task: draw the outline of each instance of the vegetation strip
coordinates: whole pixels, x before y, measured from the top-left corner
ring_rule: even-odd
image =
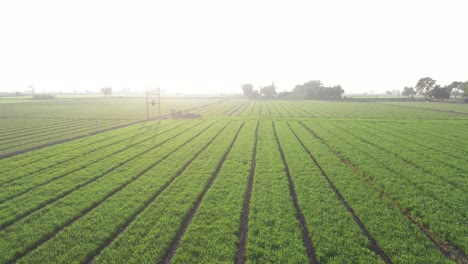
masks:
[[[222,135],[215,139],[211,145],[197,157],[183,173],[152,203],[130,224],[124,232],[94,260],[98,263],[112,263],[116,261],[128,263],[158,262],[166,252],[171,242],[175,239],[181,224],[184,220],[192,207],[198,199],[201,193],[215,171],[218,163],[233,140],[237,129],[239,126],[239,122],[234,122]]]
[[[457,181],[453,182],[443,177],[433,173],[433,172],[411,160],[406,157],[403,157],[401,153],[405,150],[397,151],[395,150],[393,151],[383,146],[382,142],[386,140],[384,139],[380,140],[381,144],[378,144],[369,139],[367,139],[360,135],[358,135],[354,132],[352,132],[349,128],[347,129],[334,125],[334,127],[344,132],[349,134],[353,137],[380,150],[389,154],[402,161],[408,165],[413,167],[421,171],[427,175],[437,178],[442,181],[447,185],[449,185],[453,188],[462,191],[460,186],[458,186]]]
[[[87,152],[86,157],[90,153],[98,151],[104,147],[109,147],[119,143],[130,138],[127,134],[134,131],[130,126],[129,128],[121,129],[124,133],[123,136],[116,133],[118,132],[111,132],[97,136],[91,137],[66,144],[35,151],[35,152],[14,157],[0,161],[0,165],[10,165],[7,170],[2,172],[2,177],[4,180],[0,185],[1,186],[4,184],[31,174],[35,174],[48,169],[57,168],[66,165],[68,162],[84,155],[82,154]],[[16,176],[14,177],[5,177],[9,173]],[[21,167],[21,173],[18,174],[18,167]],[[143,125],[142,127],[151,129],[149,126]],[[173,122],[168,126],[172,126],[177,123]],[[100,140],[93,141],[95,137]],[[173,127],[174,129],[183,125]]]
[[[421,107],[416,107],[403,105],[387,104],[388,105],[394,106],[397,107],[402,107],[415,109],[422,110],[426,110],[440,112],[450,113],[461,114],[468,115],[468,113],[464,112],[459,112],[451,110],[446,110],[436,109]]]
[[[414,147],[410,148],[407,144],[402,145],[398,145],[403,148],[407,148],[413,152],[418,152],[418,155],[429,157],[432,159],[436,159],[437,163],[441,163],[446,166],[454,168],[461,171],[468,172],[468,170],[460,167],[455,163],[457,162],[449,163],[452,159],[457,161],[462,158],[450,152],[443,151],[443,149],[437,149],[433,147],[419,143],[420,142],[415,142],[403,136],[392,134],[389,130],[385,130],[378,126],[370,126],[367,124],[359,124],[365,128],[365,129],[370,130],[376,130],[378,134],[383,134],[387,136],[378,136],[386,141],[391,142],[397,143],[403,141],[408,143]],[[429,156],[436,154],[441,154],[442,152],[445,159],[439,157]],[[447,159],[447,155],[451,157],[450,159]],[[358,129],[362,129],[359,126]],[[392,139],[396,137],[398,139]],[[424,151],[421,149],[425,149]]]
[[[412,211],[413,214],[421,224],[431,229],[433,233],[438,234],[447,241],[451,241],[456,246],[468,251],[468,229],[460,227],[460,223],[466,221],[467,205],[467,197],[461,190],[449,186],[439,179],[440,175],[433,175],[425,173],[403,162],[377,147],[366,143],[354,137],[347,137],[320,123],[316,123],[317,129],[322,129],[323,136],[329,141],[334,142],[340,142],[336,147],[342,150],[349,157],[357,162],[361,161],[361,165],[364,171],[371,172],[369,175],[395,200],[398,200],[402,206]],[[369,159],[373,161],[372,163],[363,163],[362,159]],[[400,192],[403,187],[406,192]],[[379,178],[374,176],[379,174]],[[382,141],[381,145],[386,144]],[[459,181],[463,181],[460,177]]]
[[[20,190],[16,187],[23,187],[24,182],[10,182],[15,181],[24,178],[32,174],[32,173],[27,174],[21,177],[15,178],[1,184],[0,185],[1,186],[0,191],[3,189],[7,189],[0,196],[0,204],[10,199],[12,199],[28,192],[31,190],[50,183],[54,181],[67,176],[73,173],[80,171],[89,166],[96,164],[101,161],[111,157],[119,153],[126,151],[130,148],[142,143],[143,142],[151,140],[151,138],[147,138],[139,141],[119,150],[102,155],[97,159],[90,162],[86,164],[83,164],[71,170],[61,173],[57,175],[50,175],[50,172],[45,171],[47,168],[33,172],[36,174],[39,172],[44,171],[48,174],[49,174],[46,181],[33,183],[40,175],[34,175],[35,176],[34,180],[26,179],[26,184],[35,184],[33,185],[27,186]],[[170,132],[173,130],[178,128],[178,126],[162,132],[158,135],[161,135]],[[102,151],[104,148],[99,148],[87,153],[85,153],[81,156],[88,155],[95,151]],[[16,189],[16,192],[12,195],[8,195],[8,188],[12,189]],[[11,186],[2,186],[8,184]],[[193,128],[194,127],[190,127],[186,130]],[[104,147],[112,145],[113,144],[108,145],[102,147]],[[75,160],[72,157],[71,161]],[[62,162],[61,166],[65,165]]]
[[[168,180],[165,184],[160,187],[158,191],[153,194],[144,204],[143,207],[139,208],[121,228],[120,226],[119,232],[115,233],[104,243],[97,249],[96,249],[94,254],[89,256],[85,262],[89,263],[93,263],[96,257],[102,254],[103,250],[114,242],[127,228],[149,205],[155,201],[158,196],[178,178],[190,165],[193,161],[197,159],[200,154],[204,152],[223,131],[228,127],[230,123],[228,123],[218,131],[215,136],[211,139],[199,150],[195,153],[193,157],[188,160],[176,173],[175,175]]]
[[[238,248],[235,259],[235,264],[244,264],[246,261],[246,253],[245,255],[248,232],[248,220],[250,209],[250,202],[252,194],[252,189],[255,172],[256,164],[256,156],[258,141],[258,137],[259,121],[257,121],[255,133],[255,138],[252,155],[250,172],[249,177],[247,188],[245,195],[243,204],[243,208],[241,216],[241,222],[239,227],[238,244]]]
[[[237,131],[235,136],[228,149],[217,166],[215,172],[212,176],[202,192],[196,202],[192,207],[186,217],[182,223],[181,227],[178,232],[175,239],[171,243],[165,254],[160,262],[166,264],[170,263],[173,257],[188,226],[191,222],[206,193],[216,179],[233,146],[236,141],[239,134],[244,125],[243,122]]]
[[[86,207],[78,214],[72,217],[60,226],[55,226],[52,231],[46,235],[42,237],[31,245],[27,246],[23,252],[17,252],[14,257],[14,261],[15,261],[31,252],[43,244],[52,239],[58,235],[64,230],[85,217],[96,208],[101,205],[119,193],[132,183],[136,181],[142,176],[157,165],[164,161],[169,157],[179,150],[189,142],[190,142],[195,138],[199,136],[214,124],[214,123],[206,127],[196,134],[192,136],[183,142],[181,142],[180,146],[173,149],[168,148],[170,151],[141,170],[136,174],[119,186],[92,203],[90,206]],[[169,185],[172,180],[167,184]]]
[[[255,107],[255,106],[257,102],[258,101],[254,101],[254,102],[251,109],[250,110],[248,116],[252,116],[252,112]]]
[[[303,123],[299,122],[309,133],[317,139],[323,144],[338,158],[351,169],[357,173],[369,182],[371,187],[394,206],[406,217],[408,221],[417,227],[445,256],[450,257],[456,260],[461,263],[468,263],[468,259],[465,253],[457,247],[447,242],[443,241],[420,224],[419,224],[411,214],[390,197],[381,189],[374,184],[368,177],[366,177],[364,172],[363,172],[348,159],[338,152],[323,139]]]
[[[371,235],[369,231],[362,222],[361,220],[356,214],[352,208],[348,203],[343,196],[332,182],[328,176],[315,158],[309,150],[299,138],[292,128],[288,122],[288,126],[296,138],[300,143],[304,149],[308,154],[315,164],[320,171],[322,175],[326,180],[331,188],[334,192],[337,197],[343,205],[352,216],[354,220],[367,238],[370,243],[371,249],[387,263],[392,263],[391,259],[389,258],[379,245],[376,239]]]
[[[101,173],[97,176],[90,179],[86,179],[72,188],[66,190],[52,198],[49,199],[43,202],[40,202],[34,206],[24,211],[19,213],[15,211],[16,215],[11,219],[3,220],[0,225],[0,231],[4,229],[9,226],[15,222],[48,205],[66,196],[75,191],[92,183],[101,178],[114,171],[125,164],[155,149],[161,145],[169,141],[174,138],[187,131],[184,130],[168,139],[139,153],[135,156],[126,159],[118,164],[112,166]],[[17,202],[12,206],[17,207]]]
[[[113,127],[105,129],[104,129],[84,135],[75,136],[70,138],[67,138],[47,143],[17,151],[0,155],[0,159],[3,159],[11,157],[17,155],[29,152],[35,150],[40,149],[62,143],[68,142],[93,135],[113,130],[137,124],[147,122],[147,120],[140,120],[142,121],[138,121]]]
[[[290,173],[289,168],[286,162],[283,150],[279,141],[276,131],[274,121],[272,123],[275,139],[278,145],[279,150],[283,163],[288,180],[290,196],[291,196],[296,212],[296,217],[300,227],[302,235],[304,246],[305,246],[310,263],[318,263],[317,258],[315,254],[315,249],[311,240],[309,231],[307,227],[306,221],[303,214],[300,209],[294,185]]]

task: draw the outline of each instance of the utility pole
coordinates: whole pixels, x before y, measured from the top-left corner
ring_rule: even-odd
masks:
[[[149,111],[148,106],[149,108],[148,104],[149,105],[148,99],[149,101],[148,96],[148,87],[146,87],[146,119],[149,120]]]
[[[158,106],[157,111],[158,111],[157,116],[158,118],[161,114],[161,108],[160,91],[160,87],[154,89],[150,88],[149,90],[147,86],[146,91],[146,116],[148,121],[150,119],[149,115],[149,111],[150,103],[152,107],[155,107],[157,103]]]

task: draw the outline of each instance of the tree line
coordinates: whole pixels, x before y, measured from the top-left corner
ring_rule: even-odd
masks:
[[[305,100],[333,100],[340,99],[345,92],[340,85],[329,87],[324,86],[320,80],[313,80],[305,83],[296,85],[291,92],[283,92],[277,93],[276,91],[277,87],[273,83],[270,85],[264,87],[260,87],[260,90],[254,90],[253,85],[249,83],[241,85],[243,91],[243,95],[246,97],[256,98],[260,97],[269,98],[290,99]]]
[[[468,81],[463,82],[455,81],[448,85],[443,86],[436,84],[436,80],[429,77],[425,77],[418,80],[418,81],[414,88],[405,86],[402,95],[407,96],[409,100],[411,98],[417,94],[424,96],[425,100],[431,99],[435,99],[439,100],[444,99],[450,99],[451,95],[455,96],[455,100],[460,94],[463,97],[468,96]]]

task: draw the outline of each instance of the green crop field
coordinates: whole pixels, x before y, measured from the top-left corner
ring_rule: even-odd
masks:
[[[147,120],[146,97],[111,97],[107,98],[97,97],[66,97],[53,100],[44,101],[19,98],[6,98],[0,99],[0,156],[44,145],[57,143],[57,141],[80,137],[101,131],[141,122]],[[218,98],[163,98],[161,105],[161,115],[170,114],[172,109],[179,111],[191,110],[199,107],[217,103],[226,99]],[[148,117],[153,120],[158,114],[158,108],[149,105]]]
[[[432,103],[380,103],[256,100],[225,98],[167,98],[163,105],[162,115],[170,114],[171,109],[188,110],[200,118],[181,118],[153,119],[146,122],[145,98],[62,98],[52,102],[21,101],[0,103],[0,155],[22,150],[29,151],[0,159],[0,263],[338,263],[468,263],[468,105]],[[97,118],[101,129],[122,127],[94,134]],[[56,141],[84,135],[76,139],[60,143]]]

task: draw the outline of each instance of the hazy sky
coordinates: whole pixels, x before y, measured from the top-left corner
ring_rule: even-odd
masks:
[[[270,84],[273,80],[280,91],[292,89],[296,84],[318,79],[329,85],[341,84],[347,93],[380,92],[414,85],[419,78],[430,76],[443,85],[455,80],[468,81],[468,22],[467,18],[468,0],[445,0],[435,1],[400,0],[384,1],[375,0],[271,1],[214,1],[199,0],[195,1],[100,1],[0,0],[0,91],[23,91],[31,84],[38,90],[72,91],[97,90],[103,86],[111,86],[118,90],[122,88],[141,89],[148,85],[158,85],[170,92],[241,92],[240,84],[250,82],[256,87]]]

